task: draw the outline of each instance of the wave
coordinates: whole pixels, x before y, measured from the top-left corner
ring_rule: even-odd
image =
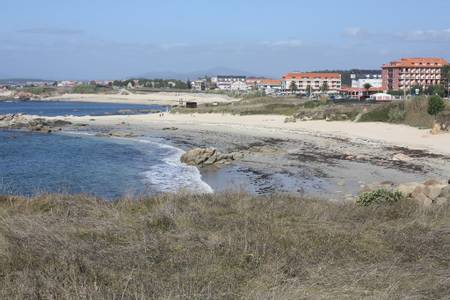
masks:
[[[148,171],[144,172],[144,174],[150,183],[158,188],[162,192],[175,192],[181,190],[187,190],[193,192],[213,193],[214,191],[207,183],[202,180],[201,174],[197,168],[181,163],[180,159],[184,152],[183,150],[170,145],[154,141],[140,139],[136,140],[142,143],[150,143],[161,149],[167,150],[167,155],[165,158],[161,159],[162,163],[152,165]]]
[[[145,177],[145,183],[151,185],[153,192],[155,189],[159,192],[177,192],[181,190],[185,190],[190,192],[203,193],[213,193],[214,191],[207,183],[203,181],[200,171],[196,167],[186,165],[180,161],[181,156],[185,153],[182,149],[161,142],[156,139],[130,138],[126,138],[112,137],[111,139],[135,142],[143,144],[150,144],[159,149],[164,151],[163,157],[154,161],[156,163],[148,166],[148,170],[147,170],[141,174]],[[95,136],[97,133],[85,132],[76,132],[70,131],[63,134],[91,136]]]

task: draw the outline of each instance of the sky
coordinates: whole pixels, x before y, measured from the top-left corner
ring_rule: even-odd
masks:
[[[376,0],[371,1],[335,0],[308,1],[298,0],[228,0],[224,1],[190,0],[129,0],[125,1],[105,0],[0,0],[0,78],[11,77],[53,79],[112,79],[125,78],[151,72],[194,72],[219,67],[224,67],[256,75],[278,77],[289,71],[310,71],[328,69],[348,69],[352,68],[379,69],[382,64],[401,57],[420,56],[436,56],[450,59],[450,0]]]

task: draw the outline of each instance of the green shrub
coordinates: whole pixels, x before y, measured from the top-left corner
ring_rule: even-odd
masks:
[[[86,84],[82,84],[82,85],[77,86],[72,89],[72,93],[79,94],[95,93],[97,90],[97,86],[95,85]]]
[[[303,106],[305,107],[303,108],[315,108],[320,106],[324,104],[323,103],[319,101],[313,100],[314,101],[309,101],[305,102]]]
[[[390,116],[389,117],[390,107],[387,105],[383,105],[385,106],[381,106],[369,111],[361,116],[360,121],[361,122],[389,122]]]
[[[405,111],[398,108],[393,108],[395,109],[391,109],[388,114],[389,120],[389,122],[395,123],[399,123],[403,121],[404,121],[406,113]]]
[[[401,192],[397,191],[389,191],[385,189],[379,189],[377,190],[363,193],[358,197],[357,204],[361,206],[381,205],[386,204],[392,204],[401,200],[405,197]]]
[[[429,99],[428,105],[428,109],[427,110],[430,115],[436,116],[445,109],[445,104],[442,98],[441,97],[436,95],[437,96],[431,96]]]

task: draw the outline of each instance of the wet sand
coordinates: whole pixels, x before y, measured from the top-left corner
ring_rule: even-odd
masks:
[[[217,191],[247,191],[258,194],[279,193],[304,194],[308,196],[338,200],[352,198],[366,186],[378,182],[391,181],[395,183],[422,181],[433,178],[442,180],[450,178],[450,147],[446,148],[450,135],[431,136],[428,132],[411,127],[378,123],[324,122],[320,121],[289,123],[284,123],[284,116],[232,116],[212,114],[202,115],[157,114],[149,115],[68,118],[71,122],[86,124],[80,130],[96,130],[100,132],[107,132],[111,130],[120,130],[146,136],[162,138],[168,143],[186,150],[198,147],[215,147],[223,152],[241,152],[243,158],[221,168],[201,169],[203,179]]]

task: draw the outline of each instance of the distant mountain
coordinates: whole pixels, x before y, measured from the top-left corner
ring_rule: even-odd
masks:
[[[222,67],[217,67],[209,69],[191,72],[175,72],[171,71],[159,72],[150,72],[138,75],[139,76],[133,76],[133,78],[164,79],[170,79],[185,80],[189,79],[191,80],[195,80],[201,77],[207,76],[224,75],[236,75],[251,76],[255,76],[255,75],[245,71],[230,68]]]
[[[29,82],[55,82],[52,80],[48,80],[33,78],[1,78],[0,81],[0,83],[4,83],[3,84],[7,83],[11,84],[12,83],[17,84],[21,84]]]

